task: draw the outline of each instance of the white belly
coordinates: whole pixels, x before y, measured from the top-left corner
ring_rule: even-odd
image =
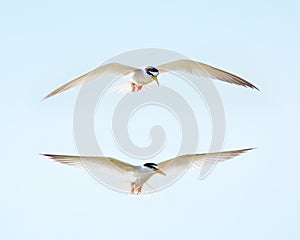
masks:
[[[139,86],[143,85],[148,84],[153,81],[152,77],[146,73],[142,70],[140,69],[136,69],[138,70],[135,70],[133,75],[131,79],[129,80]]]
[[[133,175],[131,178],[131,182],[135,184],[136,187],[143,186],[144,183],[148,181],[150,177],[151,177],[156,173],[152,171],[152,170],[138,166],[138,172],[134,174]]]

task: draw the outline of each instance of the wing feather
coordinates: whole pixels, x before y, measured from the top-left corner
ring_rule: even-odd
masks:
[[[60,163],[76,167],[84,167],[93,172],[94,171],[101,172],[107,174],[111,174],[117,177],[121,175],[127,174],[130,175],[134,172],[135,172],[136,168],[135,166],[121,161],[110,157],[98,157],[76,156],[63,155],[45,154],[40,154],[47,157],[48,157],[53,160]]]
[[[195,169],[200,168],[205,165],[213,165],[232,158],[237,156],[250,150],[255,149],[253,148],[245,148],[247,149],[243,149],[230,151],[211,153],[202,154],[186,155],[181,156],[162,162],[158,164],[159,168],[163,170],[167,175],[169,174],[176,173],[183,170],[191,170]]]
[[[97,68],[73,80],[65,84],[53,91],[43,98],[43,100],[53,96],[59,93],[63,92],[67,90],[75,87],[80,86],[88,82],[107,76],[114,76],[118,77],[125,76],[129,74],[133,71],[137,69],[136,68],[118,63],[111,63],[104,65]]]
[[[193,75],[205,77],[219,80],[233,84],[239,85],[244,87],[248,87],[254,89],[259,90],[257,87],[245,80],[235,75],[220,69],[211,66],[206,64],[186,59],[181,59],[183,60],[179,60],[171,62],[158,66],[159,73],[162,74],[169,72],[185,72],[190,74]]]

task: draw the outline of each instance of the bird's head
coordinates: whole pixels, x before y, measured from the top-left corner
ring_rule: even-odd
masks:
[[[147,66],[145,69],[145,72],[149,75],[150,75],[153,80],[156,81],[157,85],[159,85],[159,83],[157,77],[159,74],[159,72],[157,68],[151,66]]]
[[[152,170],[157,173],[164,175],[166,175],[163,171],[159,169],[158,165],[155,163],[145,163],[143,166],[148,168]]]

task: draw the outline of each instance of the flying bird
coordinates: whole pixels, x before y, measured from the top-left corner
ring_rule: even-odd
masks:
[[[173,72],[182,73],[186,73],[197,76],[220,80],[226,82],[254,89],[259,90],[257,87],[243,79],[235,75],[220,69],[213,67],[209,65],[191,60],[186,59],[181,59],[157,66],[158,67],[148,66],[144,68],[145,69],[133,67],[115,62],[106,64],[95,69],[65,84],[53,91],[43,98],[43,100],[65,91],[72,88],[83,85],[91,81],[105,77],[109,76],[118,78],[119,77],[130,77],[128,88],[130,86],[132,92],[137,92],[141,90],[146,85],[154,81],[159,85],[158,76],[167,73]]]
[[[98,157],[76,156],[45,154],[40,154],[61,163],[77,167],[85,167],[92,171],[96,169],[103,174],[108,174],[113,179],[118,179],[122,177],[127,187],[127,192],[141,194],[143,187],[150,178],[155,175],[163,177],[168,175],[181,173],[186,170],[198,169],[205,165],[213,165],[226,160],[230,159],[250,150],[254,148],[245,148],[247,149],[202,154],[195,154],[179,156],[159,163],[145,163],[142,165],[135,166],[111,157]]]

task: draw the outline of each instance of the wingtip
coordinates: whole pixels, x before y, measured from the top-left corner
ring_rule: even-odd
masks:
[[[54,159],[55,157],[55,155],[51,154],[43,153],[39,153],[40,156],[47,157],[51,159]]]
[[[41,99],[41,102],[47,99],[48,99],[48,95],[46,96],[45,97]]]
[[[252,147],[248,148],[242,149],[243,152],[249,151],[257,149],[257,147]]]
[[[38,154],[41,156],[50,157],[50,154],[40,153]]]
[[[242,86],[246,88],[250,88],[255,90],[260,91],[260,89],[251,83],[246,81],[247,80],[243,80],[246,82],[243,84],[239,84]]]
[[[259,91],[261,90],[257,87],[253,85],[252,84],[251,88],[256,90]]]
[[[43,101],[55,95],[56,93],[54,91],[50,93],[43,98],[42,99],[41,101]]]

